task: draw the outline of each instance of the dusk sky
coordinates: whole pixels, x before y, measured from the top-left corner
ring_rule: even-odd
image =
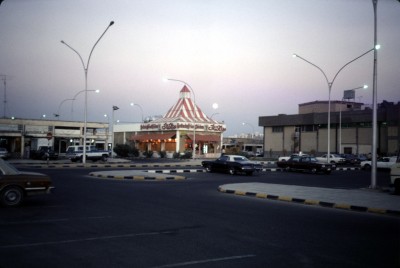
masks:
[[[263,131],[258,125],[258,117],[282,114],[296,114],[300,103],[328,99],[328,88],[325,78],[319,70],[303,61],[292,57],[294,52],[323,69],[330,81],[343,65],[372,48],[374,43],[374,14],[371,0],[127,0],[5,0],[0,6],[0,74],[5,75],[7,94],[6,116],[11,117],[40,119],[44,113],[47,119],[54,119],[54,113],[59,112],[61,120],[84,120],[84,94],[79,94],[72,107],[72,101],[61,102],[72,97],[85,87],[83,67],[78,55],[59,41],[63,40],[80,53],[86,64],[91,48],[112,20],[114,23],[94,49],[88,70],[88,90],[100,89],[100,93],[88,92],[88,121],[104,122],[111,119],[112,105],[119,106],[114,117],[122,122],[140,122],[142,114],[138,106],[130,106],[131,101],[142,106],[144,117],[165,114],[177,101],[183,84],[178,82],[163,82],[164,77],[186,81],[194,90],[197,104],[207,115],[218,121],[224,121],[227,127],[226,135],[246,133]],[[378,102],[385,100],[397,103],[400,99],[400,2],[396,0],[378,0],[378,41],[381,47],[378,53]],[[369,85],[368,90],[356,90],[356,101],[372,104],[373,51],[346,67],[338,76],[333,84],[331,100],[342,100],[344,90]],[[4,83],[0,83],[0,113],[4,117]],[[213,109],[213,103],[218,103],[218,109]]]

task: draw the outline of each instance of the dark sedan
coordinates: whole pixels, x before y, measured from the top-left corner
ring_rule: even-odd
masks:
[[[0,159],[0,204],[4,206],[17,206],[21,204],[26,196],[37,194],[46,194],[51,192],[54,187],[52,185],[52,181],[50,177],[44,174],[32,172],[22,172],[18,170],[13,166],[6,162]]]
[[[239,173],[243,173],[247,175],[251,175],[255,172],[262,170],[262,165],[256,162],[251,161],[244,156],[236,155],[224,155],[219,158],[213,161],[209,160],[210,161],[202,161],[202,167],[206,168],[207,172],[226,172],[233,175]]]
[[[327,174],[330,174],[332,170],[336,170],[336,165],[334,164],[327,163],[323,162],[319,162],[315,157],[307,156],[293,156],[287,161],[279,161],[277,162],[277,166],[286,170],[289,171],[293,170],[298,171],[308,171],[312,173],[316,173],[319,172]]]

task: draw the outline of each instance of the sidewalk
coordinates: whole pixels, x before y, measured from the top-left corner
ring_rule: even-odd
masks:
[[[341,209],[392,215],[400,216],[400,196],[392,195],[390,193],[378,190],[368,189],[337,189],[314,187],[309,187],[289,185],[284,185],[253,182],[255,183],[245,183],[227,184],[219,186],[218,190],[221,192],[247,196],[253,196],[260,198],[312,205],[316,205]]]

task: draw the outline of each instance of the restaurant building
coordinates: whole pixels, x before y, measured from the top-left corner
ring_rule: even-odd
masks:
[[[162,118],[140,124],[140,130],[131,135],[128,140],[134,143],[136,148],[140,151],[166,152],[167,157],[171,157],[175,153],[193,152],[193,142],[195,145],[195,152],[197,157],[212,157],[219,156],[221,152],[222,137],[223,133],[226,129],[225,125],[207,116],[195,103],[190,96],[192,94],[186,85],[181,89],[178,101],[174,104]]]

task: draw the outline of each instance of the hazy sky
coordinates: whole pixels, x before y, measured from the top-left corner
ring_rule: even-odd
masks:
[[[5,0],[0,6],[0,74],[7,75],[7,98],[6,117],[39,118],[44,114],[53,119],[63,100],[72,98],[78,92],[84,89],[84,71],[78,56],[59,41],[63,40],[79,52],[86,63],[92,47],[111,21],[115,22],[97,45],[90,61],[88,76],[88,89],[101,89],[99,94],[88,92],[88,121],[110,121],[113,104],[120,108],[115,114],[115,119],[124,122],[141,121],[140,107],[129,105],[132,101],[142,106],[144,116],[164,115],[177,100],[183,84],[175,82],[164,83],[163,78],[168,77],[185,81],[194,89],[197,105],[208,115],[219,121],[225,121],[227,128],[226,135],[246,133],[262,130],[258,125],[259,116],[297,113],[299,103],[328,99],[328,87],[324,77],[316,68],[299,59],[291,58],[296,53],[322,68],[330,80],[342,66],[373,47],[374,20],[372,0],[154,0]],[[396,0],[378,0],[378,40],[382,47],[378,54],[378,101],[400,101],[400,3]],[[368,104],[372,103],[373,52],[371,52],[345,68],[338,76],[332,88],[332,100],[340,100],[345,90],[368,84],[370,89],[356,91],[356,100]],[[72,100],[62,103],[59,113],[64,120],[84,120],[84,94],[80,94],[72,107]],[[3,82],[0,86],[1,116],[4,115]],[[212,103],[218,103],[218,109],[213,110]]]

